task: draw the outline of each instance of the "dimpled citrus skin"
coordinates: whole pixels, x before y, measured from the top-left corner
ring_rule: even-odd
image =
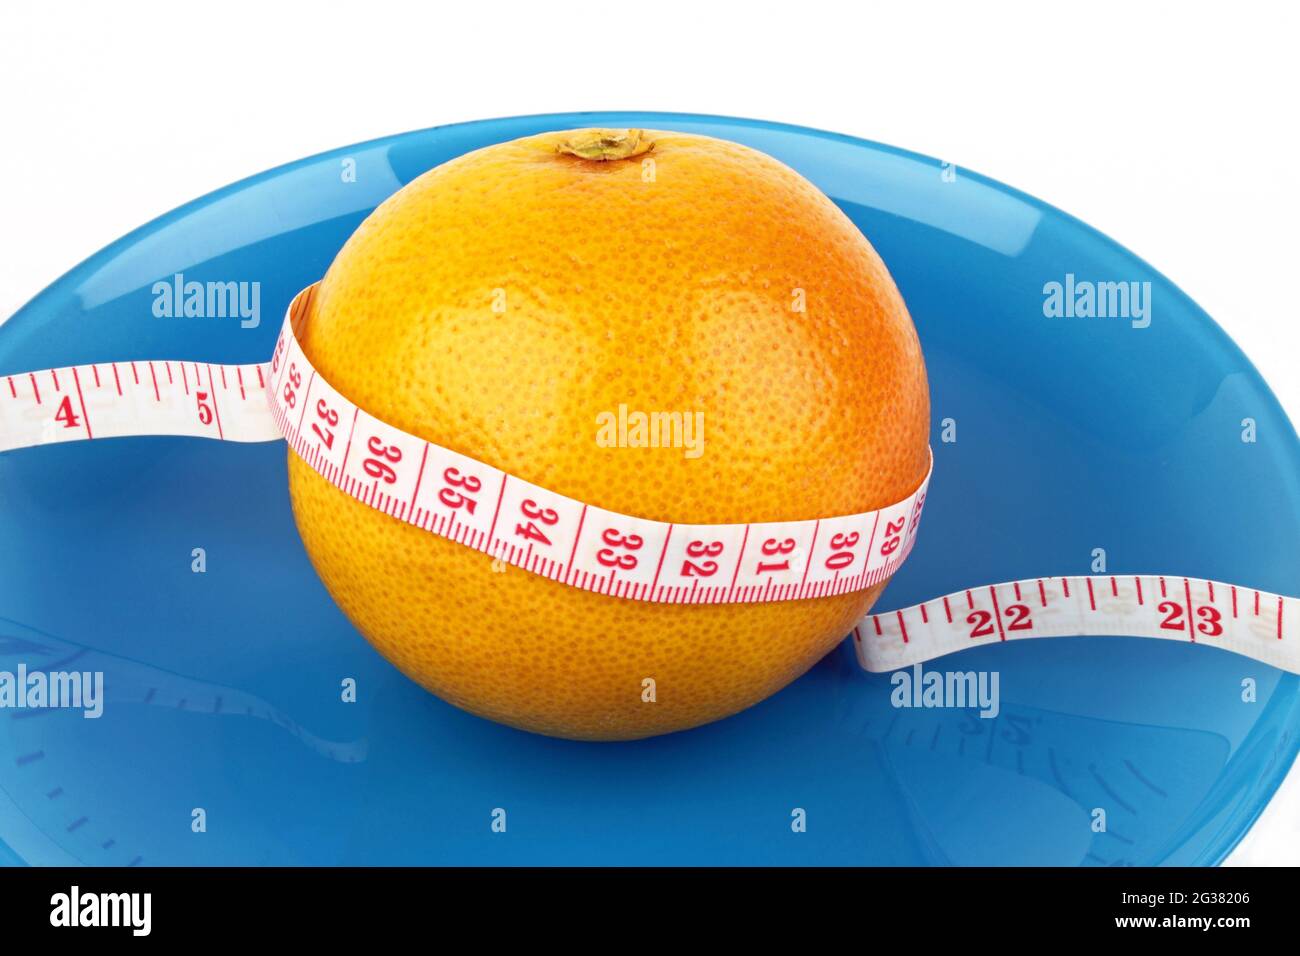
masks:
[[[370,413],[397,427],[549,489],[616,512],[684,524],[811,519],[866,511],[902,500],[920,484],[928,464],[928,390],[916,332],[895,285],[869,243],[835,205],[798,174],[762,153],[730,142],[675,132],[645,131],[639,154],[594,160],[557,149],[573,132],[539,135],[478,150],[429,171],[384,202],[352,235],[328,271],[299,332],[304,350],[325,380]],[[884,585],[837,597],[744,605],[665,605],[596,595],[510,566],[498,573],[489,556],[372,510],[328,484],[291,452],[288,470],[293,508],[305,547],[329,592],[360,631],[403,672],[445,700],[476,714],[543,734],[584,739],[631,739],[693,727],[737,712],[775,692],[804,672],[848,633]],[[704,413],[704,453],[695,459],[679,448],[600,447],[597,415],[630,410]]]

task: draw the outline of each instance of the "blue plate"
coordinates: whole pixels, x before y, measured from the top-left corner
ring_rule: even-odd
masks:
[[[472,717],[423,692],[377,655],[335,607],[310,567],[291,521],[282,444],[240,446],[177,438],[137,438],[29,449],[0,455],[0,668],[103,671],[108,701],[99,720],[66,710],[0,710],[0,858],[38,864],[1209,864],[1221,861],[1267,802],[1297,752],[1297,677],[1214,649],[1146,640],[1084,639],[977,648],[933,667],[999,672],[1001,713],[892,708],[889,676],[863,674],[843,646],[784,692],[738,716],[694,731],[628,744],[586,744],[537,737]],[[1162,572],[1219,579],[1285,593],[1300,591],[1300,443],[1274,398],[1240,351],[1194,303],[1142,261],[1075,219],[998,183],[914,154],[832,134],[754,121],[672,114],[592,113],[495,120],[410,133],[302,160],[223,189],[144,226],[75,268],[0,328],[0,374],[77,363],[160,357],[231,363],[266,360],[289,297],[322,275],[348,234],[381,200],[432,166],[484,145],[554,128],[648,126],[708,134],[755,146],[795,167],[834,199],[878,247],[910,306],[926,353],[933,394],[935,473],[921,542],[880,603],[891,609],[968,585],[1039,575],[1088,573],[1100,548],[1111,572]],[[154,317],[152,284],[180,273],[188,280],[259,281],[261,321]],[[1151,320],[1045,317],[1044,285],[1071,274],[1077,282],[1150,282]],[[207,573],[191,572],[193,548],[206,549]],[[344,679],[356,679],[358,701],[341,700]],[[1254,419],[1258,441],[1242,442],[1244,418]],[[505,810],[506,832],[492,830],[495,810]],[[806,813],[806,833],[791,827],[797,808]]]

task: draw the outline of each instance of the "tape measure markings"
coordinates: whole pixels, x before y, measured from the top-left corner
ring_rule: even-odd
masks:
[[[301,459],[326,480],[354,498],[389,515],[554,580],[605,595],[665,603],[755,602],[825,596],[863,589],[891,575],[910,552],[919,523],[926,483],[905,500],[876,512],[806,521],[716,525],[680,525],[614,513],[558,494],[390,426],[349,402],[310,363],[293,333],[292,322],[303,313],[305,296],[292,305],[270,363],[271,403],[275,424]],[[745,555],[751,528],[765,539],[759,555]],[[874,540],[883,515],[890,536],[878,550]],[[502,529],[505,514],[518,519],[512,534]],[[350,417],[345,436],[338,425]]]
[[[1102,575],[1035,578],[964,590],[899,610],[867,615],[868,626],[854,628],[854,646],[863,668],[876,673],[910,666],[969,647],[1040,637],[1087,636],[1137,636],[1200,643],[1228,650],[1300,674],[1300,599],[1250,589],[1246,610],[1240,607],[1238,587],[1197,578],[1156,575]],[[931,604],[942,605],[943,615],[927,613]],[[1025,593],[1037,594],[1038,602],[1024,600]]]
[[[242,442],[272,441],[280,437],[266,406],[262,365],[220,366],[220,377],[208,364],[206,379],[198,362],[162,361],[106,363],[102,376],[99,363],[66,367],[8,377],[8,395],[0,391],[0,451],[70,441],[157,434],[190,436]],[[260,383],[256,390],[244,387],[245,376]],[[19,388],[19,381],[25,378],[28,388]]]
[[[292,326],[305,317],[318,285],[311,285],[291,302],[269,363],[226,366],[179,361],[149,361],[147,377],[136,362],[110,364],[112,384],[96,363],[25,374],[31,395],[19,387],[23,376],[7,375],[9,396],[0,393],[0,451],[64,441],[150,434],[185,435],[243,442],[285,439],[297,455],[329,483],[376,510],[552,580],[612,597],[680,604],[748,603],[825,597],[869,588],[895,573],[915,544],[930,475],[904,501],[864,514],[796,521],[714,525],[673,524],[611,512],[548,490],[382,422],[340,394],[306,357]],[[1117,576],[1024,579],[960,592],[888,613],[870,615],[852,631],[860,662],[872,672],[906,666],[966,647],[1033,637],[1118,633],[1210,643],[1300,673],[1299,641],[1282,642],[1287,623],[1300,619],[1297,600],[1255,590],[1249,628],[1239,623],[1237,586],[1180,577],[1182,594],[1173,601],[1164,575],[1140,575],[1122,589]],[[1260,642],[1261,601],[1276,605],[1274,648]],[[1040,604],[1032,613],[1023,591],[1037,589]],[[1202,604],[1192,595],[1193,584],[1208,596]],[[942,604],[943,616],[930,615],[930,604]],[[47,373],[53,393],[41,393]]]

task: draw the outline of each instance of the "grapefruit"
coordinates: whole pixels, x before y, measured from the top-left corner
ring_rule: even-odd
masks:
[[[383,203],[357,228],[329,268],[299,332],[304,351],[326,381],[380,420],[546,488],[611,511],[682,524],[801,520],[868,511],[899,501],[920,485],[928,465],[928,390],[918,338],[897,288],[872,246],[835,204],[793,170],[753,148],[699,135],[651,130],[579,130],[536,135],[474,151],[426,172]],[[711,606],[656,604],[598,595],[494,562],[484,554],[382,514],[329,485],[291,452],[288,470],[293,511],[308,554],[330,594],[364,636],[404,673],[448,702],[490,719],[546,735],[597,740],[638,738],[692,727],[741,711],[797,678],[836,645],[869,608],[883,586],[821,599]],[[597,440],[621,407],[642,412],[682,412],[703,424],[698,450]]]

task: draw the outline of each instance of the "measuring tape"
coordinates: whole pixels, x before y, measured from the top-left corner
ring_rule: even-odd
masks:
[[[904,500],[875,511],[813,520],[719,525],[677,524],[618,514],[564,496],[388,425],[345,398],[316,371],[300,346],[292,326],[306,317],[318,283],[300,292],[289,306],[271,361],[262,364],[230,365],[155,360],[82,365],[11,375],[0,381],[0,451],[60,442],[140,435],[182,435],[240,442],[287,441],[296,454],[337,489],[386,514],[552,580],[616,598],[687,604],[747,603],[824,597],[862,590],[890,577],[908,556],[916,540],[930,475]],[[894,670],[980,644],[1041,637],[1116,635],[1161,638],[1209,644],[1300,674],[1300,599],[1200,579],[1145,575],[1041,578],[964,590],[898,611],[867,615],[852,632],[859,663],[869,671]]]

